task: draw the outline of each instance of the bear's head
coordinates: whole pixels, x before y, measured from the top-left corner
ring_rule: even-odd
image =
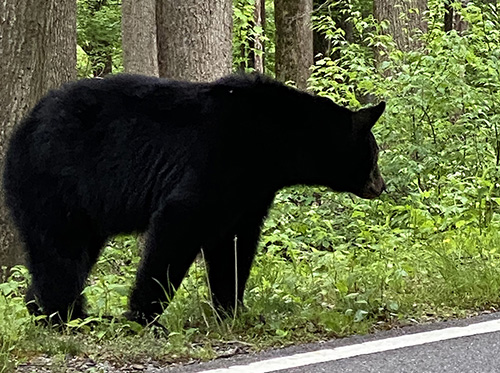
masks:
[[[359,110],[351,113],[351,132],[349,140],[346,143],[347,147],[344,154],[348,157],[347,167],[343,170],[346,174],[342,179],[346,184],[342,186],[346,191],[351,192],[360,197],[370,199],[378,197],[387,187],[382,177],[378,167],[378,158],[379,148],[372,132],[372,128],[385,110],[385,103],[382,102],[375,106]]]

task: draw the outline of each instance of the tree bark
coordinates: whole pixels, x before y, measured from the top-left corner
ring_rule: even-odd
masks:
[[[212,0],[208,2],[203,2],[195,0],[157,0],[157,28],[159,73],[161,77],[192,81],[212,81],[230,73],[232,69],[232,0]]]
[[[313,63],[313,32],[311,26],[311,17],[313,5],[313,0],[275,0],[276,47],[275,58],[275,69],[277,79],[284,82],[293,81],[299,89],[307,89],[307,81],[310,75],[310,68]]]
[[[124,68],[125,72],[156,76],[159,76],[156,30],[156,0],[122,0],[122,43]]]
[[[398,48],[404,51],[409,51],[418,48],[421,44],[417,37],[418,33],[427,31],[427,23],[423,17],[424,13],[427,9],[427,0],[374,0],[374,16],[380,22],[385,20],[389,21],[389,34],[391,34]]]
[[[0,181],[3,177],[3,161],[13,128],[22,118],[49,89],[59,86],[63,82],[76,78],[76,1],[62,0],[11,0],[0,2],[0,55],[2,59],[0,66],[0,136],[0,160],[1,166]],[[21,263],[22,259],[19,241],[10,221],[9,215],[4,204],[3,189],[0,207],[0,266],[10,266]]]

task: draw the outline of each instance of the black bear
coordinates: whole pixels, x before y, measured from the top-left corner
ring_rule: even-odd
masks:
[[[377,166],[378,148],[371,129],[385,109],[384,103],[354,112],[333,103],[330,99],[299,91],[260,75],[234,75],[209,83],[192,83],[131,75],[119,75],[104,79],[88,79],[68,84],[44,97],[13,133],[7,153],[3,180],[7,205],[25,246],[32,282],[26,298],[31,312],[75,318],[86,316],[82,291],[88,275],[108,237],[126,232],[147,232],[147,240],[134,288],[130,297],[128,318],[145,323],[151,321],[180,284],[188,269],[202,247],[209,270],[209,279],[216,306],[229,310],[235,303],[235,293],[241,302],[258,241],[261,226],[276,193],[281,188],[295,184],[322,185],[337,191],[351,192],[363,198],[376,198],[386,188]],[[237,236],[237,282],[235,278],[233,238]]]

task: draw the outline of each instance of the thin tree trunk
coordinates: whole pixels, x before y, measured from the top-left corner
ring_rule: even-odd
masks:
[[[447,32],[452,30],[456,30],[460,34],[468,29],[468,24],[461,16],[460,12],[453,8],[452,4],[458,2],[455,0],[447,0],[445,3],[444,31]],[[463,8],[467,7],[469,0],[461,0],[460,3]]]
[[[276,77],[283,82],[292,81],[296,84],[299,89],[307,89],[307,81],[310,75],[310,68],[313,63],[313,32],[311,26],[311,17],[313,5],[313,0],[275,0],[276,47],[275,60],[275,65]]]
[[[262,30],[262,34],[255,34],[254,39],[252,44],[253,49],[250,54],[250,66],[254,68],[258,73],[264,73],[265,65],[264,54],[265,50],[263,37],[265,28],[265,0],[255,0],[254,21],[254,25]]]
[[[159,74],[163,77],[193,81],[211,81],[231,73],[232,69],[232,0],[213,0],[209,2],[202,2],[195,0],[157,0],[157,29]]]
[[[125,72],[156,76],[159,76],[156,30],[156,0],[122,0],[122,38],[123,58],[124,68]]]
[[[0,2],[0,55],[2,59],[0,66],[0,136],[0,161],[2,165],[0,173],[0,181],[3,176],[3,161],[10,136],[14,127],[22,118],[49,89],[59,86],[63,82],[76,78],[76,0],[10,0]],[[0,207],[0,266],[10,266],[21,263],[20,244],[12,227],[8,213],[3,202],[3,189]]]

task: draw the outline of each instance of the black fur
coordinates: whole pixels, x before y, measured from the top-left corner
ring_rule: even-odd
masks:
[[[378,196],[385,187],[376,166],[377,146],[370,129],[384,110],[384,104],[354,113],[326,99],[295,90],[262,76],[230,76],[213,83],[187,83],[133,75],[121,75],[103,79],[80,80],[53,91],[43,98],[15,131],[7,153],[4,178],[7,205],[25,244],[32,281],[27,300],[37,300],[30,310],[47,314],[58,312],[63,317],[84,317],[84,302],[81,291],[106,239],[119,233],[147,231],[147,242],[130,301],[130,318],[147,321],[162,310],[161,305],[179,284],[202,246],[209,266],[210,284],[217,304],[228,309],[234,304],[234,235],[238,236],[238,298],[241,302],[259,237],[260,228],[277,189],[294,184],[316,184],[328,186],[337,191],[350,191],[368,199]]]

